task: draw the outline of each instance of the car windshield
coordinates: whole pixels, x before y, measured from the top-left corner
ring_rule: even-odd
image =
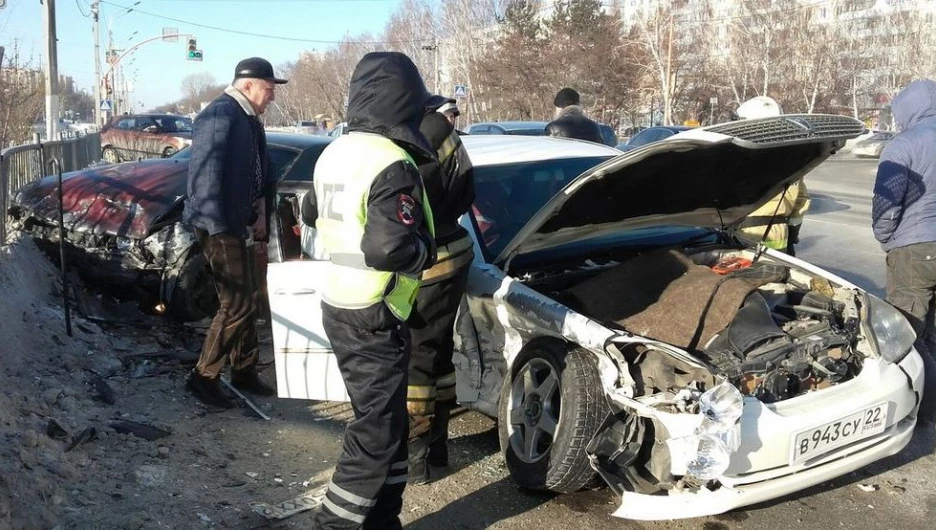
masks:
[[[610,157],[585,157],[488,166],[478,166],[474,168],[475,186],[476,195],[473,210],[481,235],[480,239],[490,257],[496,256],[541,207],[578,175],[608,159]]]

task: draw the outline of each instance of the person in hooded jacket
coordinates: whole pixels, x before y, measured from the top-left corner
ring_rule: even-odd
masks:
[[[579,139],[604,144],[599,125],[585,115],[580,105],[580,97],[577,91],[571,88],[564,88],[558,91],[554,99],[554,104],[556,108],[555,119],[547,124],[544,133],[548,136]]]
[[[936,80],[919,80],[910,83],[892,100],[891,108],[900,131],[883,149],[876,176],[872,206],[872,223],[873,233],[887,255],[886,299],[905,314],[917,335],[916,346],[924,361],[925,381],[919,416],[932,425],[936,418],[936,342],[933,338],[934,312],[936,301]]]
[[[348,108],[348,134],[341,136],[324,149],[314,168],[314,191],[318,214],[315,229],[330,257],[322,294],[323,323],[356,416],[346,427],[341,455],[319,511],[314,516],[315,529],[373,528],[386,529],[402,528],[399,518],[407,475],[407,440],[409,425],[406,402],[410,342],[407,324],[420,283],[420,274],[435,263],[434,225],[418,166],[435,159],[434,152],[418,128],[430,96],[416,66],[406,55],[396,52],[367,53],[355,67],[350,84]]]
[[[409,366],[409,380],[407,390],[407,407],[410,415],[409,456],[409,482],[422,485],[430,481],[429,465],[448,466],[447,436],[450,413],[456,402],[455,387],[455,371],[452,359],[454,347],[454,324],[458,308],[466,288],[469,267],[473,257],[473,244],[467,232],[458,222],[459,217],[467,212],[474,200],[474,184],[472,163],[452,121],[458,112],[455,100],[434,95],[419,128],[439,157],[420,166],[435,225],[435,242],[438,248],[436,265],[422,273],[422,282],[409,323],[412,339],[412,353]]]

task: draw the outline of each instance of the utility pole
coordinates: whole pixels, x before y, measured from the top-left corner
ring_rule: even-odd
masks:
[[[58,96],[57,45],[55,7],[55,0],[45,0],[44,7],[44,20],[46,44],[45,93],[46,141],[52,141],[57,140],[59,104]]]
[[[669,18],[669,30],[666,74],[666,78],[664,86],[664,125],[671,125],[671,109],[672,105],[671,98],[673,93],[672,86],[673,82],[672,75],[672,55],[673,43],[674,21],[674,14],[671,7]]]
[[[101,118],[101,103],[103,98],[101,96],[101,73],[100,50],[99,13],[99,4],[100,0],[93,0],[91,7],[93,27],[95,80],[94,91],[94,123],[99,127],[103,125]]]
[[[435,70],[434,77],[434,94],[441,94],[440,87],[440,60],[439,51],[440,49],[438,39],[434,38],[432,44],[422,45],[420,49],[434,52],[434,66]]]

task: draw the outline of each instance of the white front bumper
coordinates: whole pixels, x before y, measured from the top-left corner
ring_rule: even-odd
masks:
[[[742,445],[732,458],[732,462],[726,474],[717,480],[722,486],[715,491],[672,491],[667,495],[623,494],[621,506],[612,514],[618,517],[641,520],[677,519],[719,514],[737,508],[777,498],[841,476],[900,451],[909,443],[915,427],[917,408],[923,385],[923,364],[915,349],[897,366],[869,359],[861,374],[852,381],[798,398],[771,405],[747,400],[742,418]],[[862,406],[883,401],[889,402],[891,416],[884,432],[829,452],[810,461],[789,465],[789,447],[793,436],[802,429],[833,421]]]

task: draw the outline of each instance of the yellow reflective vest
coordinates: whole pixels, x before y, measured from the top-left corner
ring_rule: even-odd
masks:
[[[765,246],[779,250],[787,250],[789,235],[788,225],[796,226],[802,223],[804,213],[809,209],[810,199],[805,182],[801,179],[789,185],[786,191],[779,194],[753,212],[742,222],[740,230],[744,237],[758,242],[762,240]],[[769,224],[770,228],[765,237],[765,231]]]
[[[367,219],[368,198],[373,181],[388,166],[401,161],[417,166],[408,153],[392,141],[380,135],[363,133],[352,133],[333,142],[316,165],[314,185],[319,211],[316,227],[331,260],[326,272],[322,295],[324,301],[332,306],[347,309],[362,309],[383,301],[400,320],[404,321],[409,317],[420,283],[419,275],[377,270],[366,265],[361,246]],[[423,189],[422,208],[430,233],[434,233],[430,206]]]

